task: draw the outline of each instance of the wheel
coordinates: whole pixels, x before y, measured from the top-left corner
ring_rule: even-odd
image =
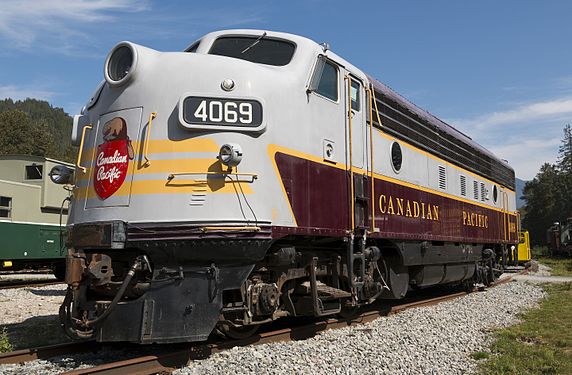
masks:
[[[361,307],[357,306],[342,306],[341,311],[337,314],[343,319],[350,319],[357,315]]]
[[[232,339],[239,340],[245,339],[250,337],[255,334],[259,327],[259,325],[235,326],[226,322],[221,322],[218,326],[219,331],[227,337]]]
[[[465,292],[469,293],[473,291],[475,287],[474,279],[472,278],[468,280],[464,280],[461,285],[461,287]]]

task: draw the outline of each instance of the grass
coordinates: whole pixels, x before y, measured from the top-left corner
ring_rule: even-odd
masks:
[[[554,276],[572,276],[572,258],[558,258],[540,257],[536,259],[538,262],[551,268],[552,268],[551,274]]]
[[[531,250],[532,257],[540,263],[549,267],[552,268],[552,276],[572,276],[572,258],[554,257],[550,257],[549,254],[548,248],[544,246],[534,246]]]
[[[6,328],[3,328],[1,332],[0,333],[0,353],[2,353],[9,352],[13,350],[12,344],[10,343]]]
[[[479,352],[472,355],[474,359],[486,359],[481,365],[481,373],[486,374],[572,374],[572,283],[565,284],[552,284],[544,286],[549,296],[541,304],[540,308],[529,311],[522,316],[522,323],[502,330],[496,333],[496,340],[491,349],[492,353]]]

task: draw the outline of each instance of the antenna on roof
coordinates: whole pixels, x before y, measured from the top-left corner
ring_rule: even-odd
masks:
[[[330,50],[330,44],[326,42],[324,42],[319,45],[322,47],[324,53],[325,52],[327,51]]]

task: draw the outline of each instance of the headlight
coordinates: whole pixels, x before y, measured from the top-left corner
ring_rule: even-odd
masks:
[[[136,50],[132,44],[128,42],[121,42],[112,49],[106,59],[104,69],[104,75],[107,82],[113,86],[119,86],[127,82],[132,76],[137,64],[137,55]]]
[[[51,170],[49,174],[50,178],[54,183],[59,184],[71,184],[73,179],[74,170],[66,166],[62,165],[55,165]]]
[[[241,147],[237,144],[224,144],[221,148],[219,152],[219,159],[221,163],[227,166],[231,167],[235,166],[239,164],[241,160],[243,155]]]

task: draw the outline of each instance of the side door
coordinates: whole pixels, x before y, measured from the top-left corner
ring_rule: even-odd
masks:
[[[367,110],[365,90],[363,82],[349,71],[346,71],[344,83],[345,111],[345,116],[347,140],[348,168],[351,183],[350,190],[350,200],[352,205],[353,219],[354,217],[352,229],[359,228],[365,228],[368,224],[369,191],[367,153],[368,152],[366,130]]]

